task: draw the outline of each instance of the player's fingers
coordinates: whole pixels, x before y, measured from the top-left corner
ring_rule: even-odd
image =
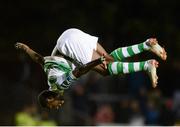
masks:
[[[103,63],[105,69],[107,69],[107,62],[105,60]]]
[[[20,49],[21,48],[23,44],[19,42],[18,41],[15,45],[15,46],[16,49]]]
[[[107,69],[107,64],[105,54],[103,53],[101,57],[102,63],[104,68]]]
[[[19,43],[16,43],[15,46],[16,49],[18,49],[19,45]]]

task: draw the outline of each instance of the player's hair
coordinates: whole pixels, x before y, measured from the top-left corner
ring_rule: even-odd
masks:
[[[49,109],[49,107],[47,105],[47,98],[53,97],[54,98],[58,96],[59,96],[59,94],[55,92],[47,90],[45,90],[41,92],[38,97],[39,105],[40,103],[41,107]]]

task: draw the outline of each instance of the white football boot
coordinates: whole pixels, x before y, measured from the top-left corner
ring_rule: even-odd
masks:
[[[152,83],[152,87],[155,88],[157,85],[158,81],[158,77],[156,72],[156,68],[157,68],[159,63],[155,60],[153,58],[152,60],[148,60],[147,63],[147,72],[149,76]]]
[[[164,48],[161,47],[158,43],[157,39],[155,38],[151,38],[146,40],[146,44],[149,46],[149,50],[154,53],[158,56],[163,60],[166,60],[167,58],[167,54]]]

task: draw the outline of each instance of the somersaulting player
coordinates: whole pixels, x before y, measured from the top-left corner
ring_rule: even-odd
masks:
[[[156,38],[152,38],[148,39],[144,42],[130,46],[126,47],[118,48],[109,54],[105,50],[98,42],[98,37],[93,36],[82,31],[78,29],[72,28],[62,33],[60,37],[58,38],[57,43],[52,52],[51,56],[46,56],[44,57],[38,53],[34,51],[29,47],[25,44],[21,43],[16,43],[15,47],[23,51],[29,55],[32,59],[34,61],[38,63],[42,66],[44,70],[47,75],[48,84],[49,86],[49,90],[45,90],[40,93],[39,98],[39,102],[42,107],[50,109],[58,109],[64,102],[63,98],[63,94],[65,90],[70,88],[71,84],[77,80],[81,76],[91,70],[93,70],[104,76],[109,75],[116,75],[123,74],[132,73],[140,71],[146,71],[148,74],[154,88],[157,86],[158,77],[156,73],[156,70],[158,66],[158,62],[156,60],[152,59],[146,61],[136,62],[122,62],[125,58],[134,56],[135,55],[141,53],[145,51],[149,51],[156,54],[158,56],[163,60],[166,60],[167,56],[165,49],[160,46]]]

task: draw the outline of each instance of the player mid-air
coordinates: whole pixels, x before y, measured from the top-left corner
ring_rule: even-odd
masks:
[[[72,28],[62,33],[62,34],[57,41],[57,43],[52,52],[51,56],[42,57],[39,53],[34,51],[29,47],[25,44],[21,43],[16,43],[15,47],[23,51],[29,55],[33,60],[41,65],[47,75],[48,84],[49,86],[49,90],[46,90],[40,93],[39,97],[39,101],[42,107],[53,109],[53,108],[57,109],[65,102],[62,98],[63,92],[71,86],[72,82],[76,81],[79,77],[86,73],[90,70],[94,70],[104,76],[109,75],[116,75],[123,74],[132,73],[140,71],[146,71],[151,79],[152,85],[154,88],[157,86],[157,82],[158,78],[156,72],[156,68],[158,67],[158,63],[156,60],[152,59],[146,61],[136,62],[123,62],[124,58],[130,57],[145,51],[149,51],[156,54],[158,56],[163,60],[166,60],[167,56],[166,51],[158,43],[157,38],[152,38],[148,39],[144,42],[130,46],[126,47],[119,48],[113,51],[109,55],[104,49],[98,42],[98,38],[94,36],[88,34],[78,29]]]

